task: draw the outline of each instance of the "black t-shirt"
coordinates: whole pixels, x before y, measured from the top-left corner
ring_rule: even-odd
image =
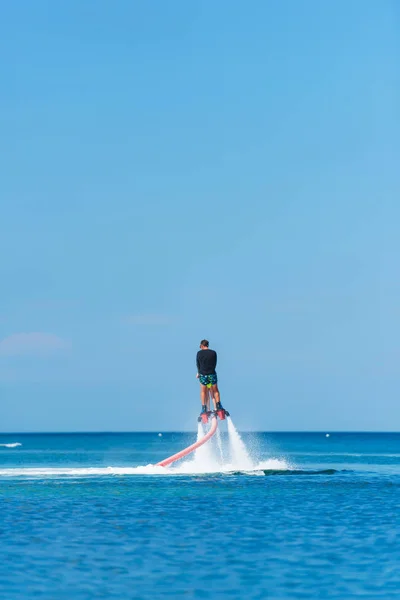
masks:
[[[208,375],[215,374],[215,371],[217,363],[217,354],[214,350],[208,349],[203,350],[199,350],[197,354],[196,360],[198,373],[201,375]]]

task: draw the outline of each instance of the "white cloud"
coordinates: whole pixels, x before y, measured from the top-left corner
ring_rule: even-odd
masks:
[[[125,318],[125,322],[131,325],[146,326],[160,326],[169,325],[175,320],[170,316],[166,315],[154,314],[140,314],[136,315],[131,315]]]
[[[42,355],[49,355],[69,347],[69,343],[56,335],[40,332],[34,332],[30,333],[16,333],[9,336],[0,341],[0,356]]]

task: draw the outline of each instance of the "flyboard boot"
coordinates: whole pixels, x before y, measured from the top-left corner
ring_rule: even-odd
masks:
[[[202,410],[198,418],[198,422],[202,422],[203,424],[207,424],[210,416],[211,416],[212,412],[212,411],[207,410],[207,409],[206,405],[202,405]]]
[[[214,412],[219,418],[221,420],[225,420],[226,417],[231,415],[230,414],[230,413],[222,407],[221,403],[219,402],[217,402],[215,411]]]

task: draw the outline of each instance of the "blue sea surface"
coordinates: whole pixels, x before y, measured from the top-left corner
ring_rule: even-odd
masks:
[[[191,598],[206,599],[287,599],[334,598],[348,600],[355,598],[392,600],[400,598],[400,433],[333,433],[328,437],[323,433],[265,433],[241,435],[252,456],[252,469],[206,469],[176,468],[161,473],[149,466],[195,441],[195,433],[41,434],[0,434],[0,523],[2,555],[0,565],[0,598],[6,600],[58,600]],[[222,444],[227,444],[227,433],[222,434]]]

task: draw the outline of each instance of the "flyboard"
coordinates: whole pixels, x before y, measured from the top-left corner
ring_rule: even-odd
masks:
[[[165,467],[182,458],[191,453],[204,444],[216,433],[218,425],[218,418],[224,420],[230,414],[224,409],[218,409],[220,410],[204,413],[202,413],[199,418],[199,422],[207,423],[210,416],[211,418],[211,426],[209,431],[198,441],[177,453],[167,458],[156,464],[156,466],[160,466]]]

